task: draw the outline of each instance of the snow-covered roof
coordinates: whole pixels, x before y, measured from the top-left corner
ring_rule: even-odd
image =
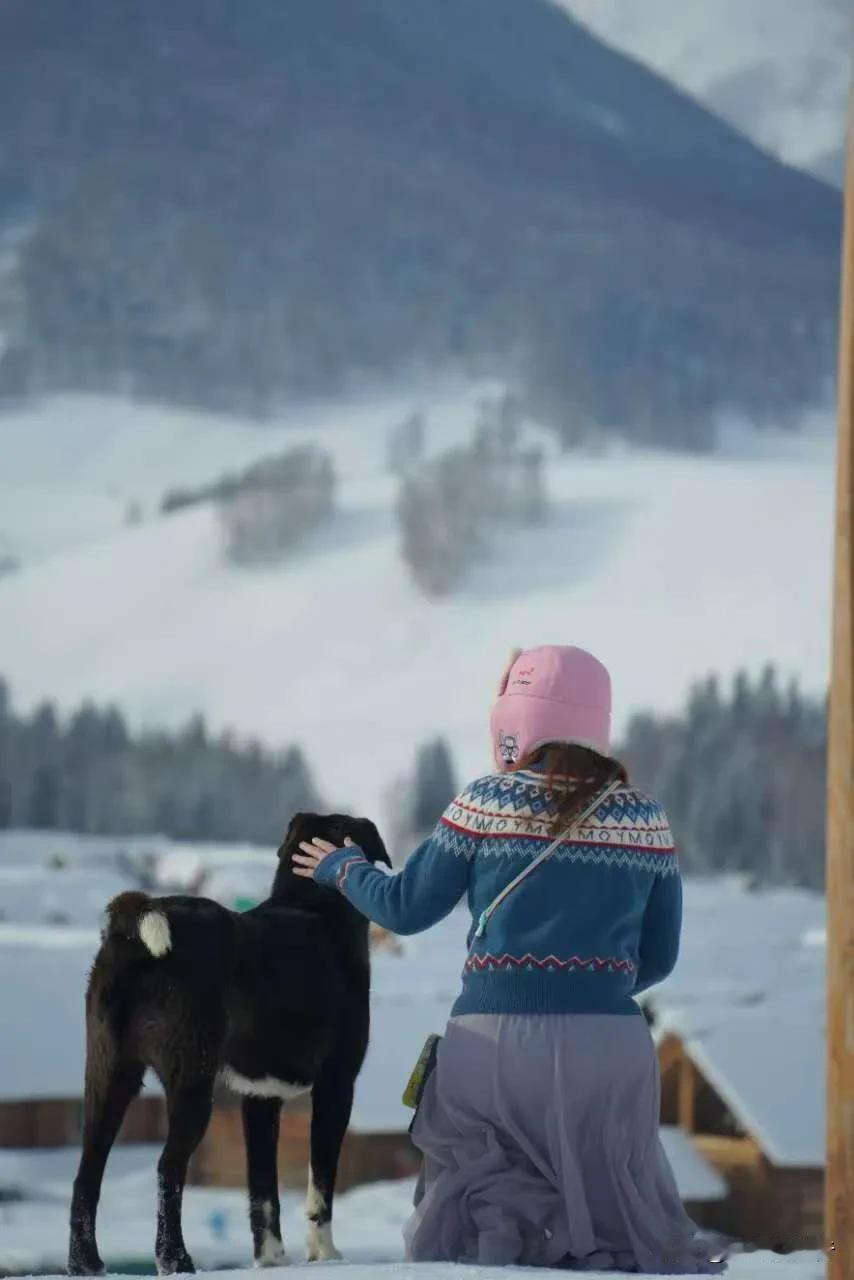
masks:
[[[362,1132],[398,1132],[408,1127],[413,1114],[402,1104],[401,1095],[428,1034],[444,1032],[449,1012],[459,990],[468,915],[457,910],[430,931],[401,940],[402,954],[377,953],[372,960],[371,1036],[368,1054],[356,1087],[352,1126]]]
[[[825,1161],[825,1095],[824,1008],[819,1001],[802,1005],[789,1001],[774,1001],[766,1008],[738,1009],[716,1008],[670,1011],[662,1017],[662,1030],[678,1034],[701,1074],[725,1102],[741,1125],[755,1138],[771,1162],[782,1167],[820,1168]]]
[[[89,967],[98,944],[97,932],[50,927],[0,925],[0,1024],[3,1046],[0,1056],[0,1101],[82,1097],[85,1051],[84,996]]]
[[[725,1181],[717,1171],[694,1146],[688,1134],[676,1126],[661,1126],[660,1133],[662,1143],[676,1181],[680,1196],[683,1200],[698,1203],[725,1200],[729,1190]]]
[[[143,866],[165,892],[176,886],[189,886],[200,869],[207,870],[206,890],[231,907],[241,897],[257,899],[267,895],[276,867],[274,850],[245,844],[180,844],[159,836],[81,836],[69,832],[0,831],[0,1025],[4,1047],[0,1057],[0,1100],[75,1098],[82,1096],[85,1049],[84,994],[90,965],[99,941],[100,922],[108,900],[136,883],[131,868]],[[146,1087],[159,1092],[159,1082],[148,1072]]]
[[[785,1167],[822,1167],[825,1157],[825,909],[824,896],[796,889],[749,892],[733,878],[722,881],[687,882],[682,952],[675,974],[649,996],[661,1035],[671,1032],[681,1038],[698,1067],[743,1126],[756,1138],[771,1161]]]
[[[656,1008],[714,1002],[723,1008],[754,1005],[773,997],[800,999],[803,995],[824,988],[825,900],[823,894],[795,888],[784,888],[750,891],[744,878],[732,875],[714,879],[688,879],[685,886],[685,906],[680,956],[673,975],[650,994]]]

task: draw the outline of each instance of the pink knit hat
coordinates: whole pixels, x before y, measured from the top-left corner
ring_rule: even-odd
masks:
[[[550,742],[570,743],[590,747],[605,755],[610,749],[611,680],[606,667],[585,650],[571,646],[543,646],[516,653],[503,677],[490,720],[495,761],[499,771],[510,771],[535,748]]]

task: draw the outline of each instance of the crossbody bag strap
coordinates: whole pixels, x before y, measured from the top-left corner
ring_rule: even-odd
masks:
[[[520,872],[491,902],[479,917],[474,939],[478,939],[484,936],[490,918],[505,899],[514,891],[543,863],[552,856],[558,847],[581,826],[602,803],[622,785],[621,779],[615,779],[596,795],[580,814],[575,817],[570,825],[565,829]]]

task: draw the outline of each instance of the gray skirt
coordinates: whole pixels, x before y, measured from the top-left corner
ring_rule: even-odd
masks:
[[[649,1030],[643,1016],[585,1015],[467,1015],[451,1019],[413,1122],[412,1138],[424,1157],[412,1216],[405,1229],[407,1256],[412,1261],[451,1261],[498,1265],[511,1264],[666,1274],[715,1274],[722,1270],[685,1211],[659,1137],[660,1084],[657,1059]]]

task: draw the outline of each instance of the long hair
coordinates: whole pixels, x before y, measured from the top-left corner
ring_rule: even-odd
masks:
[[[623,764],[614,758],[603,755],[593,749],[571,744],[550,743],[536,749],[517,765],[518,769],[536,767],[544,772],[547,785],[555,799],[555,812],[550,824],[551,835],[556,836],[565,830],[599,792],[614,781],[628,783],[628,774]]]

